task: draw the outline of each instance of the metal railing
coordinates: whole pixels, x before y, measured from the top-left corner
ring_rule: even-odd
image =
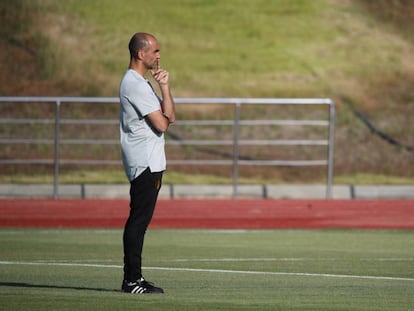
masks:
[[[204,126],[215,125],[221,126],[225,125],[233,127],[232,139],[194,139],[167,140],[167,144],[172,145],[191,146],[200,146],[211,145],[232,147],[232,159],[223,159],[215,160],[207,159],[184,160],[176,159],[167,161],[172,165],[232,165],[232,171],[233,197],[237,197],[239,172],[239,166],[247,165],[256,166],[326,166],[326,198],[332,198],[335,114],[335,106],[333,100],[322,98],[300,98],[296,99],[288,98],[175,98],[176,104],[232,105],[234,109],[232,120],[178,120],[174,125],[181,126]],[[54,154],[53,159],[0,159],[0,164],[52,164],[54,173],[53,182],[53,198],[59,198],[59,168],[61,164],[87,164],[92,165],[119,164],[121,160],[104,160],[98,159],[88,160],[84,159],[70,160],[60,159],[60,145],[65,144],[120,144],[118,139],[61,139],[60,134],[60,128],[62,124],[88,124],[113,125],[118,123],[118,119],[106,120],[87,119],[81,120],[72,119],[66,120],[61,117],[61,105],[67,103],[118,103],[119,99],[114,97],[0,97],[0,103],[53,103],[55,107],[54,119],[0,118],[0,125],[15,124],[54,124],[54,132],[53,139],[34,139],[5,137],[4,133],[0,133],[0,145],[11,144],[54,144]],[[257,120],[241,119],[241,109],[243,105],[320,105],[329,107],[326,119],[320,120],[285,120],[263,119]],[[327,146],[326,159],[310,160],[277,160],[273,159],[257,160],[240,158],[239,146]],[[240,139],[240,126],[261,126],[269,125],[287,126],[291,125],[304,126],[321,126],[327,128],[326,139]]]

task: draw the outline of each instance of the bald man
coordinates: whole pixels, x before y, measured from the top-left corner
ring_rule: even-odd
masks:
[[[166,168],[165,146],[164,133],[175,120],[175,106],[169,84],[169,73],[165,70],[160,68],[160,48],[159,43],[153,35],[146,33],[135,33],[129,43],[130,60],[129,67],[121,81],[119,94],[120,100],[120,137],[123,165],[130,184],[130,213],[125,225],[123,237],[124,257],[124,279],[122,285],[122,291],[135,294],[154,293],[164,293],[163,289],[145,280],[142,274],[142,252],[146,230],[152,218],[162,181],[163,172]],[[162,96],[157,95],[150,83],[144,76],[149,72],[158,85]]]

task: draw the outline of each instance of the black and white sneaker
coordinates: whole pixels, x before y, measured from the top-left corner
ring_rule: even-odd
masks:
[[[159,287],[154,286],[154,284],[146,281],[143,277],[141,279],[134,282],[129,282],[125,280],[123,281],[122,286],[122,291],[126,293],[139,294],[164,293],[163,289]]]

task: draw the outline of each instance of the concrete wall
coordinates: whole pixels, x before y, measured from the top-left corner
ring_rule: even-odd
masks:
[[[292,185],[238,185],[238,198],[260,198],[283,199],[321,199],[325,198],[326,192],[326,185]],[[387,185],[335,185],[332,189],[332,198],[337,199],[414,199],[414,185],[391,186]],[[163,199],[180,198],[232,198],[233,190],[232,185],[198,185],[164,184],[161,189],[159,197]],[[101,185],[85,184],[87,185],[59,185],[59,198],[122,198],[129,199],[129,184]],[[53,185],[11,185],[0,185],[0,198],[44,198],[53,197]]]

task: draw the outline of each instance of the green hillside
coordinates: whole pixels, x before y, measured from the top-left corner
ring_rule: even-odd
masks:
[[[116,96],[120,79],[128,63],[127,43],[134,32],[143,31],[155,34],[161,43],[162,66],[170,71],[174,95],[178,97],[330,97],[336,102],[338,111],[336,137],[335,171],[337,176],[350,183],[356,174],[368,174],[414,178],[414,153],[404,148],[414,146],[414,49],[413,30],[414,5],[413,1],[325,0],[220,0],[155,0],[151,2],[140,0],[61,1],[43,0],[0,0],[2,25],[0,47],[0,95]],[[392,144],[375,134],[354,115],[349,104],[361,112],[381,131],[405,146]]]

